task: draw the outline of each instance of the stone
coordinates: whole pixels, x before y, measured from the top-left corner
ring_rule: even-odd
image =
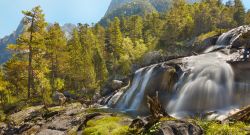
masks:
[[[119,89],[123,86],[123,82],[119,80],[113,80],[111,84],[111,88],[114,90],[118,90]]]
[[[65,103],[66,99],[66,98],[63,93],[61,93],[57,91],[53,94],[53,98],[54,104],[59,105],[63,105]]]
[[[73,94],[72,94],[68,91],[64,91],[63,94],[66,98],[72,100],[76,100],[77,98],[77,96]]]
[[[176,121],[162,121],[160,122],[160,126],[159,131],[155,134],[158,135],[202,135],[203,133],[203,129],[199,126],[195,124],[184,121],[174,120]]]
[[[33,114],[36,114],[37,111],[41,111],[41,110],[43,107],[43,105],[40,106],[30,107],[23,110],[19,112],[13,114],[9,116],[9,122],[13,123],[15,125],[19,125],[26,120],[31,119],[31,117],[34,117]]]
[[[37,135],[66,135],[66,133],[62,131],[55,130],[49,129],[43,129],[36,134]]]

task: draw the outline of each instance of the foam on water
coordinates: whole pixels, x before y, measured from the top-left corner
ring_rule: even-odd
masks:
[[[232,94],[234,83],[234,73],[230,65],[224,61],[219,58],[224,56],[220,53],[212,53],[193,57],[187,60],[190,71],[185,73],[185,75],[179,80],[183,83],[179,83],[175,90],[179,93],[170,101],[166,108],[170,114],[175,115],[175,117],[184,117],[196,113],[205,113],[210,111],[221,110],[230,107],[232,104]]]

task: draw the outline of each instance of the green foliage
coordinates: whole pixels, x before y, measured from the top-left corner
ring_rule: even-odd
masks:
[[[245,24],[245,9],[241,0],[234,0],[235,6],[234,4],[235,10],[234,17],[235,21],[239,24],[237,25],[241,25]]]
[[[204,129],[205,134],[210,135],[233,135],[231,134],[236,135],[245,135],[249,133],[244,129],[246,128],[250,125],[248,125],[242,122],[238,122],[230,124],[220,124],[216,122],[212,121],[202,121],[198,120],[198,124]]]
[[[145,134],[147,135],[153,135],[160,130],[159,129],[161,123],[159,122],[155,124],[150,128],[148,133]]]
[[[0,122],[1,122],[5,121],[6,117],[6,115],[1,109],[0,112]]]
[[[91,120],[87,122],[87,125],[83,132],[84,135],[124,135],[128,134],[128,126],[124,126],[122,123],[123,119],[123,117],[116,117],[108,116],[103,118],[95,120]]]
[[[107,80],[122,78],[132,73],[132,67],[137,67],[143,65],[142,60],[145,53],[159,49],[163,50],[166,55],[184,55],[190,52],[190,47],[194,41],[199,43],[208,37],[214,36],[239,25],[245,24],[250,24],[250,12],[245,13],[244,6],[240,0],[235,0],[235,4],[228,2],[224,5],[221,1],[215,0],[202,0],[201,2],[193,4],[188,4],[183,0],[176,0],[171,2],[171,7],[163,5],[171,1],[168,0],[146,1],[136,0],[132,2],[123,5],[106,16],[112,20],[106,20],[107,25],[104,27],[98,24],[92,26],[80,24],[73,31],[70,39],[66,39],[65,34],[58,23],[52,25],[47,27],[41,7],[36,7],[29,11],[24,11],[25,22],[29,23],[28,27],[18,38],[16,44],[9,45],[8,48],[13,54],[12,58],[4,64],[0,76],[0,101],[1,105],[15,104],[25,99],[29,99],[33,103],[37,102],[47,104],[51,104],[51,93],[56,90],[63,92],[65,89],[76,95],[86,94],[83,97],[90,98],[98,90],[106,84]],[[156,12],[168,10],[165,12]]]
[[[65,85],[65,81],[63,79],[57,78],[56,77],[54,84],[54,86],[57,91],[61,91],[64,87]]]

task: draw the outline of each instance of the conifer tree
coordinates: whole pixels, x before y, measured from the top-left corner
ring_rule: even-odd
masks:
[[[63,31],[61,29],[60,25],[57,23],[55,23],[55,24],[50,27],[49,26],[48,34],[46,39],[47,55],[46,57],[49,59],[50,68],[50,72],[51,86],[53,91],[57,90],[55,83],[55,80],[58,80],[61,74],[65,71],[64,69],[64,65],[67,53],[65,52],[66,50],[67,39],[66,38]]]
[[[234,5],[235,11],[234,16],[234,20],[238,23],[236,24],[241,25],[245,24],[245,9],[241,0],[235,0],[234,2],[235,4]]]
[[[34,80],[35,73],[34,68],[38,68],[41,67],[41,60],[40,62],[42,56],[39,55],[40,52],[40,55],[43,50],[44,52],[45,46],[45,36],[46,32],[45,30],[47,23],[45,22],[44,15],[41,10],[40,6],[34,8],[30,11],[23,11],[23,13],[25,16],[25,21],[30,24],[30,26],[26,32],[30,34],[29,37],[29,39],[20,44],[27,44],[28,46],[28,70],[28,98],[30,98],[31,94],[31,90],[32,88],[34,92],[35,87]]]
[[[93,89],[97,87],[96,82],[96,75],[93,61],[94,51],[94,46],[96,41],[95,40],[94,34],[93,34],[91,29],[89,29],[88,25],[81,25],[81,24],[77,27],[79,27],[79,32],[80,42],[82,46],[82,59],[80,59],[84,62],[84,66],[82,67],[83,73],[84,74],[82,74],[84,78],[83,79],[84,85],[86,88]]]
[[[82,45],[81,45],[79,36],[78,31],[77,29],[74,29],[72,33],[72,37],[70,41],[68,43],[69,58],[67,62],[69,66],[68,72],[69,71],[67,75],[69,79],[69,87],[76,90],[81,89],[79,88],[83,87],[82,80],[83,82],[82,71],[83,73],[82,68],[84,66],[84,62],[82,60]]]
[[[142,34],[143,24],[142,18],[139,16],[131,16],[129,20],[129,35],[133,42],[133,43],[137,42],[135,41],[138,40],[142,38]]]

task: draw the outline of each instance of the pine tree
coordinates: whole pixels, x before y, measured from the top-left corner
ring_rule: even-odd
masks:
[[[139,16],[131,16],[128,23],[129,23],[129,35],[133,42],[133,43],[137,42],[135,41],[138,40],[142,38],[142,37],[143,21],[141,17]]]
[[[51,86],[53,91],[58,90],[56,87],[55,81],[56,79],[58,80],[61,74],[65,71],[64,69],[64,65],[67,53],[65,52],[66,50],[67,39],[66,38],[63,31],[61,29],[60,25],[57,23],[54,24],[54,25],[49,28],[47,38],[46,38],[47,56],[45,56],[49,59],[50,67],[50,72]]]
[[[245,9],[241,0],[235,0],[234,3],[235,3],[234,8],[235,8],[234,19],[237,23],[238,25],[242,25],[245,24],[245,16],[246,12],[245,14]]]
[[[28,91],[28,98],[30,98],[31,94],[31,88],[35,93],[35,81],[35,70],[38,72],[39,69],[35,69],[43,66],[45,66],[41,64],[45,64],[44,62],[40,61],[44,50],[45,48],[45,41],[46,27],[47,23],[45,22],[44,15],[41,10],[40,6],[34,8],[30,11],[23,11],[23,13],[25,16],[25,22],[30,24],[30,26],[27,31],[22,35],[29,33],[28,39],[20,40],[22,43],[19,44],[27,44],[28,46]]]
[[[107,31],[107,49],[109,57],[108,61],[106,62],[108,63],[107,66],[110,73],[115,74],[116,70],[117,72],[118,62],[119,58],[120,60],[121,55],[123,52],[122,48],[123,36],[120,29],[120,21],[118,17],[116,17],[112,23],[111,21]]]
[[[105,58],[106,58],[107,54],[105,46],[105,29],[101,26],[98,24],[94,27],[93,32],[95,40],[94,53],[93,60],[95,67],[96,77],[96,81],[97,79],[100,85],[101,85],[105,83],[108,77],[108,72],[107,70]]]
[[[77,27],[79,27],[79,34],[80,40],[82,47],[82,60],[84,63],[83,70],[83,74],[84,80],[83,81],[86,88],[93,89],[97,87],[96,78],[95,68],[94,65],[93,61],[94,51],[95,46],[94,46],[96,42],[95,39],[94,34],[93,34],[91,29],[89,29],[88,25],[81,25],[81,24]]]
[[[76,90],[77,90],[83,87],[83,82],[82,84],[83,79],[82,74],[82,68],[84,65],[83,61],[82,60],[82,45],[81,45],[79,36],[78,31],[77,29],[74,29],[72,33],[72,37],[70,41],[68,42],[68,46],[69,58],[67,62],[69,66],[67,67],[69,68],[68,71],[69,71],[67,75],[68,80],[69,84],[69,86],[68,87],[73,89]]]

